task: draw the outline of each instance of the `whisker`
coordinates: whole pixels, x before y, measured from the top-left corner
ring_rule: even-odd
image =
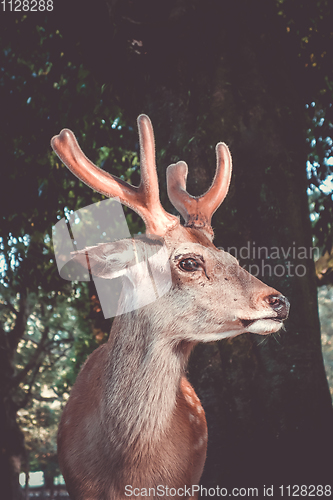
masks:
[[[272,336],[277,343],[281,346],[281,342],[278,339],[278,337],[281,338],[281,336],[280,332],[276,332],[272,334]]]
[[[264,337],[263,340],[262,340],[258,343],[258,347],[259,346],[268,341],[268,337]]]

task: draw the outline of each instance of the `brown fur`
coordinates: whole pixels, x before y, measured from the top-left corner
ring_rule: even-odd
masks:
[[[240,268],[236,260],[225,252],[216,249],[199,231],[179,226],[164,237],[170,258],[172,288],[166,294],[147,306],[115,318],[109,341],[90,356],[80,372],[63,414],[59,430],[59,460],[72,500],[124,500],[126,484],[136,488],[156,488],[160,485],[177,488],[199,484],[206,456],[207,428],[203,409],[193,389],[184,376],[191,348],[198,342],[204,342],[237,335],[246,331],[241,320],[270,318],[276,315],[266,298],[278,293]],[[188,255],[194,255],[204,266],[197,272],[185,272],[178,265]],[[136,241],[136,251],[146,253],[148,241]],[[121,250],[118,257],[114,243],[113,265],[117,267],[117,258],[122,259],[124,242],[120,242]],[[264,334],[279,328],[278,323],[268,319],[268,329],[262,330]],[[140,290],[140,275],[132,278],[134,289]],[[129,294],[125,286],[124,297]],[[151,240],[152,247],[157,243]]]

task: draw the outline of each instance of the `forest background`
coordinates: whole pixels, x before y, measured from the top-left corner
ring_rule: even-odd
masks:
[[[75,210],[103,199],[73,177],[49,148],[50,138],[65,127],[73,130],[87,156],[99,166],[136,185],[139,181],[139,158],[135,119],[142,111],[151,117],[155,130],[161,197],[166,210],[175,213],[166,196],[165,168],[181,158],[189,164],[188,192],[197,196],[210,186],[215,167],[214,146],[221,139],[229,145],[233,156],[234,172],[229,195],[213,220],[216,247],[285,249],[273,258],[245,255],[241,265],[272,266],[280,271],[257,275],[288,297],[291,303],[290,318],[280,336],[262,341],[252,334],[195,349],[188,372],[206,411],[209,430],[209,448],[202,484],[207,487],[304,484],[327,485],[331,479],[333,434],[331,398],[322,359],[317,300],[318,285],[331,315],[331,292],[322,292],[332,282],[332,239],[333,15],[330,1],[299,0],[191,0],[98,0],[94,2],[41,1],[36,12],[24,11],[24,1],[19,12],[12,9],[19,3],[1,2],[0,124],[1,174],[0,219],[0,484],[6,500],[21,498],[18,476],[21,471],[43,470],[46,484],[51,485],[59,473],[55,443],[58,418],[77,374],[88,354],[108,337],[111,322],[104,319],[92,283],[69,283],[59,277],[52,246],[52,225]],[[126,208],[128,225],[133,235],[144,230],[142,221]],[[316,276],[311,250],[313,245],[320,250]],[[328,334],[325,348],[332,350]],[[288,249],[296,249],[294,254],[285,256]]]

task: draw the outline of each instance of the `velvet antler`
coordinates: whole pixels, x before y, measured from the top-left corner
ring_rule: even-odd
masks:
[[[228,147],[223,143],[218,143],[216,147],[217,164],[215,176],[212,185],[204,195],[196,197],[190,195],[186,190],[186,182],[188,171],[188,167],[185,162],[180,161],[176,164],[170,165],[167,170],[167,186],[169,199],[185,220],[185,226],[208,230],[209,233],[213,234],[211,226],[211,218],[224,199],[228,191],[231,177],[232,167],[232,162],[230,153]]]
[[[141,168],[141,181],[138,187],[133,186],[122,180],[106,172],[95,165],[84,155],[77,142],[73,133],[67,129],[62,130],[59,135],[52,138],[51,143],[52,147],[63,163],[81,180],[96,191],[109,197],[118,197],[123,204],[131,208],[141,216],[145,223],[147,233],[162,236],[171,228],[179,223],[178,218],[166,212],[160,202],[155,160],[155,149],[153,129],[150,119],[145,115],[139,115],[138,124],[140,144]]]

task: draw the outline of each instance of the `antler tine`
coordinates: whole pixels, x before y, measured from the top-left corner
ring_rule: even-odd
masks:
[[[156,170],[155,153],[155,145],[153,129],[151,122],[148,116],[142,114],[137,118],[139,132],[140,150],[140,158],[141,180],[138,190],[143,193],[147,205],[155,205],[156,203],[160,204],[159,197],[159,192],[158,179]]]
[[[159,235],[163,235],[171,228],[179,224],[178,218],[173,215],[166,212],[162,206],[159,197],[159,190],[157,173],[156,169],[155,152],[155,144],[152,123],[147,115],[141,114],[137,120],[139,132],[140,150],[140,158],[141,180],[138,189],[143,205],[141,211],[145,213],[141,215],[145,222],[147,230],[146,232]]]
[[[60,134],[52,138],[51,145],[60,159],[79,179],[98,192],[109,197],[118,197],[122,203],[136,211],[145,222],[147,233],[163,236],[168,229],[179,223],[177,218],[164,210],[159,199],[158,183],[155,162],[155,153],[153,131],[151,123],[148,117],[140,114],[138,121],[141,157],[142,161],[141,168],[141,181],[139,187],[135,187],[97,167],[83,153],[73,133],[67,129],[63,129]]]
[[[216,147],[217,165],[214,179],[212,184],[208,191],[203,195],[199,197],[191,196],[186,190],[186,182],[188,171],[187,164],[183,161],[170,165],[167,170],[167,186],[169,199],[185,220],[185,226],[204,229],[213,234],[211,226],[211,217],[223,201],[227,194],[229,187],[231,178],[232,164],[231,156],[228,147],[223,143],[218,143]]]

